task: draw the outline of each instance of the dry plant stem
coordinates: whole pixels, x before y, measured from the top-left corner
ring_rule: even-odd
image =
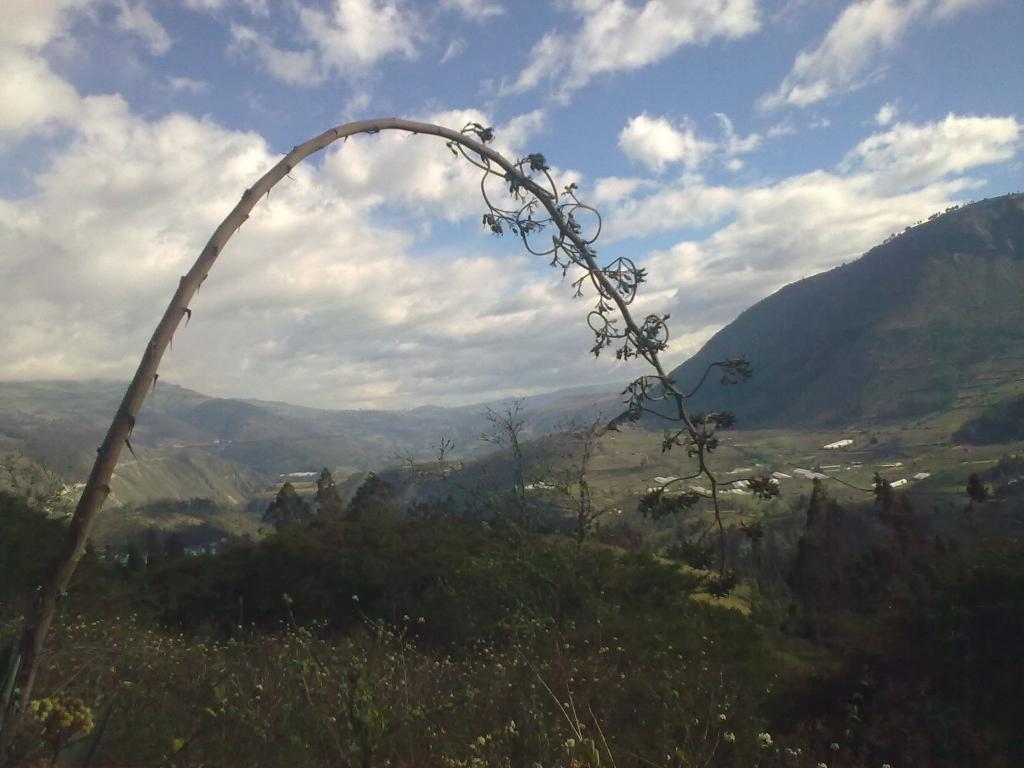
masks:
[[[463,147],[503,169],[508,177],[516,179],[522,188],[529,190],[543,205],[562,234],[577,246],[591,273],[605,292],[616,304],[622,318],[634,338],[642,338],[641,329],[633,319],[625,300],[618,294],[597,263],[589,245],[569,227],[551,194],[519,171],[514,164],[489,147],[459,131],[431,124],[393,118],[354,121],[328,130],[293,149],[243,194],[239,202],[214,232],[191,269],[181,279],[169,305],[147,345],[139,365],[97,453],[97,457],[73,515],[61,556],[47,583],[42,588],[24,626],[19,649],[22,663],[18,679],[18,711],[30,700],[43,643],[54,618],[60,596],[65,592],[84,550],[94,520],[110,492],[110,481],[122,450],[130,436],[147,394],[156,385],[160,362],[182,320],[192,314],[189,305],[228,241],[248,218],[255,205],[300,162],[338,140],[357,134],[394,130],[440,137]],[[678,415],[692,435],[695,431],[685,411],[682,396],[670,382],[655,350],[643,349],[642,356],[655,368],[669,395],[676,401]],[[0,759],[6,759],[21,715],[8,707],[0,713]]]
[[[18,704],[0,711],[0,760],[6,759],[20,718],[19,712],[31,697],[43,643],[55,616],[59,598],[65,592],[84,550],[94,520],[110,492],[110,480],[146,397],[157,381],[159,364],[182,320],[192,314],[189,305],[229,240],[247,219],[258,202],[300,162],[338,140],[357,134],[394,130],[436,136],[458,144],[497,165],[537,196],[549,211],[559,228],[575,241],[580,240],[568,227],[547,193],[519,172],[511,162],[489,147],[459,131],[431,124],[393,118],[381,118],[348,123],[331,129],[295,147],[243,194],[237,205],[216,229],[191,269],[182,277],[170,303],[146,347],[136,372],[106,434],[72,518],[58,563],[40,592],[25,622],[18,651],[21,658],[21,670],[18,676]],[[623,303],[616,297],[628,325],[638,332]],[[609,292],[613,293],[611,286],[602,274],[597,277]],[[593,270],[599,269],[589,254],[587,260]]]

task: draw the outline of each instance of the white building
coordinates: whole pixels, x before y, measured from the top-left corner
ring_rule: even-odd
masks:
[[[842,439],[825,445],[824,444],[823,448],[829,450],[835,450],[847,447],[852,445],[854,441],[851,439]]]

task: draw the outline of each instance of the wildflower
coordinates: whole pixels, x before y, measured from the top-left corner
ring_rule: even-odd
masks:
[[[736,739],[735,734],[731,731],[726,731],[723,735],[723,740],[728,743],[735,743]]]
[[[486,745],[486,738],[483,736],[478,736],[476,739],[476,743],[480,746],[482,747]]]
[[[570,737],[565,740],[564,745],[567,749],[571,750],[575,748],[576,744],[575,739]]]
[[[762,732],[758,734],[758,741],[759,745],[762,749],[766,749],[773,745],[773,740],[771,736],[768,732]]]
[[[723,713],[718,714],[718,719],[723,722],[727,720],[727,716]]]
[[[352,594],[351,598],[354,603],[358,603],[359,601],[359,596],[356,594]]]
[[[417,620],[417,623],[421,624],[421,625],[426,623],[426,621],[425,617],[421,616],[419,616]]]
[[[828,768],[827,764],[823,762],[818,762],[816,768]]]

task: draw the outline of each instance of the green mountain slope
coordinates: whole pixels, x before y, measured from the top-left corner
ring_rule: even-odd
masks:
[[[752,362],[756,377],[741,385],[723,385],[713,379],[694,400],[695,408],[735,411],[742,426],[824,425],[871,420],[893,420],[958,408],[969,410],[1024,391],[1024,195],[1018,194],[983,201],[944,213],[869,251],[856,261],[785,287],[741,314],[671,375],[686,388],[693,385],[712,361],[744,355]]]

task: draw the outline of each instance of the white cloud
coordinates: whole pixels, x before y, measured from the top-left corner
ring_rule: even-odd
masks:
[[[350,79],[366,74],[380,59],[397,56],[412,59],[418,55],[418,45],[425,35],[423,23],[414,12],[396,0],[333,0],[327,9],[311,5],[295,4],[299,25],[297,35],[305,46],[297,49],[280,47],[266,34],[252,27],[237,23],[231,25],[233,50],[249,52],[255,55],[270,75],[291,85],[311,86],[320,84],[331,74]],[[453,50],[449,52],[453,57],[458,51]]]
[[[465,49],[465,41],[461,38],[456,38],[449,43],[439,63],[444,64],[460,56]]]
[[[0,113],[0,148],[7,141],[16,141],[35,131],[43,130],[69,120],[78,108],[79,97],[76,89],[52,71],[47,61],[37,52],[49,43],[64,36],[77,16],[89,9],[92,0],[53,0],[49,2],[34,0],[10,0],[4,7],[4,24],[0,24]]]
[[[193,94],[207,93],[210,87],[208,82],[186,77],[168,77],[167,82],[171,90],[178,92],[187,92]]]
[[[0,45],[11,44],[37,49],[64,33],[67,25],[76,14],[96,4],[96,0],[5,0],[3,10],[4,23],[0,25]]]
[[[231,243],[193,303],[191,323],[178,332],[161,377],[216,393],[291,399],[320,405],[405,407],[424,402],[462,402],[552,388],[564,382],[604,375],[614,363],[589,359],[584,305],[570,301],[572,290],[522,251],[515,239],[472,238],[477,226],[467,224],[468,247],[415,254],[415,228],[375,224],[372,200],[411,186],[409,204],[480,210],[479,191],[452,168],[464,167],[437,138],[390,135],[355,138],[330,150],[325,165],[300,165],[256,210]],[[10,245],[0,263],[0,298],[11,321],[0,336],[0,378],[123,377],[131,371],[165,301],[208,237],[247,186],[277,159],[259,135],[229,130],[211,121],[176,114],[152,122],[137,117],[119,97],[86,97],[80,108],[75,139],[51,157],[28,197],[0,199],[0,240]],[[542,115],[531,113],[512,122],[507,133],[524,140],[542,125]],[[449,124],[483,115],[467,110],[434,116]],[[371,178],[353,184],[338,175],[359,170],[366,160]]]
[[[887,102],[880,107],[874,118],[876,124],[883,127],[891,124],[897,115],[898,109],[895,103],[891,102]]]
[[[764,141],[759,133],[752,133],[742,137],[736,132],[732,120],[723,113],[715,113],[716,117],[719,121],[723,137],[719,147],[728,158],[736,159],[736,156],[750,153],[759,149]]]
[[[945,18],[954,15],[963,11],[991,4],[997,0],[938,0],[936,8],[936,14],[941,18]]]
[[[383,205],[402,206],[419,215],[436,216],[449,221],[478,218],[483,210],[480,194],[480,172],[468,163],[455,161],[451,152],[443,142],[421,140],[401,133],[383,133],[372,137],[359,137],[346,143],[342,149],[328,157],[325,164],[326,175],[336,184],[340,194],[371,208]],[[495,127],[494,148],[508,157],[518,157],[527,153],[526,144],[543,126],[544,116],[542,111],[531,111]],[[487,116],[478,110],[447,110],[425,116],[424,121],[458,129],[470,122],[492,125]],[[504,195],[504,183],[497,181],[488,185],[489,194]]]
[[[282,49],[272,44],[258,31],[245,25],[235,23],[231,25],[232,50],[253,51],[270,75],[288,84],[302,86],[313,86],[323,81],[324,77],[313,51],[307,50],[298,51]]]
[[[126,0],[121,0],[118,5],[118,12],[116,23],[119,29],[139,37],[154,55],[164,55],[170,50],[172,43],[170,36],[163,26],[142,3],[129,4]]]
[[[320,57],[326,66],[342,74],[353,68],[365,69],[385,57],[395,55],[407,58],[416,57],[421,26],[413,12],[393,0],[334,0],[331,11],[327,12],[314,7],[301,7],[299,11],[300,22],[305,34],[317,47]]]
[[[488,0],[442,0],[442,5],[447,8],[458,12],[471,19],[477,20],[481,20],[504,14],[506,9],[499,3]]]
[[[986,0],[858,0],[844,9],[817,47],[799,53],[789,73],[776,90],[763,96],[759,105],[768,111],[785,105],[804,107],[820,102],[834,95],[858,89],[883,75],[885,54],[897,47],[912,23],[926,17],[946,18],[956,13],[985,4]]]
[[[528,63],[507,91],[523,92],[547,83],[563,98],[590,82],[593,77],[602,73],[640,69],[669,57],[683,46],[706,43],[715,38],[735,39],[751,34],[760,27],[757,0],[649,0],[638,7],[621,0],[576,0],[572,5],[581,20],[581,27],[572,34],[549,32],[531,50]]]
[[[678,179],[662,184],[618,181],[611,189],[603,184],[598,186],[594,202],[607,204],[602,210],[605,222],[602,241],[613,242],[628,237],[642,237],[660,232],[673,231],[694,227],[706,227],[732,214],[740,200],[741,190],[722,185],[710,185],[699,175],[686,174]],[[628,193],[643,191],[641,195]]]
[[[619,136],[619,146],[628,157],[659,173],[671,165],[678,164],[691,172],[713,157],[718,157],[727,169],[734,171],[740,170],[745,164],[737,157],[759,150],[764,140],[760,134],[754,133],[743,136],[737,133],[731,119],[723,113],[715,113],[720,129],[720,138],[714,139],[700,137],[690,120],[684,120],[677,127],[664,117],[652,117],[644,113],[629,120]]]
[[[877,184],[890,188],[911,188],[934,182],[979,166],[1007,161],[1015,155],[1021,143],[1022,124],[1012,117],[974,117],[949,114],[943,121],[925,124],[896,123],[889,131],[873,135],[862,141],[848,153],[841,167],[847,172],[871,174]]]
[[[774,182],[724,191],[721,213],[735,218],[703,240],[686,240],[647,259],[653,292],[677,289],[661,310],[672,312],[674,333],[690,340],[673,347],[673,356],[690,354],[714,332],[748,306],[786,284],[854,259],[890,235],[958,201],[964,192],[982,183],[964,173],[1011,159],[1020,148],[1021,125],[1014,118],[949,116],[944,120],[922,125],[897,124],[889,131],[868,137],[849,152],[837,173],[819,170]],[[637,188],[649,194],[621,199],[609,210],[609,218],[637,227],[660,216],[679,229],[672,215],[693,212],[688,206],[708,199],[699,179],[686,179],[668,186]]]
[[[773,109],[786,104],[802,107],[824,100],[835,92],[855,89],[877,75],[880,55],[896,46],[911,21],[929,6],[930,0],[860,0],[845,8],[816,49],[803,51],[798,55],[791,70],[775,92],[765,95],[761,101],[762,108]]]
[[[0,147],[4,139],[17,139],[51,125],[66,121],[73,117],[78,107],[79,98],[75,89],[51,71],[46,61],[40,57],[16,50],[0,48],[0,103],[3,107],[0,111]]]
[[[631,119],[619,134],[619,146],[627,156],[655,171],[661,171],[669,164],[682,163],[690,169],[700,164],[709,149],[708,145],[697,138],[695,131],[689,126],[684,126],[682,131],[678,130],[664,117],[652,118],[645,113]]]
[[[666,119],[662,117],[653,118],[644,113],[631,119],[619,135],[619,146],[627,156],[654,171],[662,172],[669,164],[680,163],[690,170],[700,165],[715,146],[699,138],[692,126],[684,125],[679,129],[675,127]]]
[[[688,345],[675,345],[671,350],[676,363],[695,351],[707,338],[749,306],[787,284],[855,259],[891,233],[946,207],[970,184],[963,179],[890,194],[875,187],[869,177],[844,177],[817,170],[774,184],[748,189],[738,198],[736,220],[704,240],[683,242],[646,260],[654,290],[669,285],[678,289],[662,309],[672,313],[675,334],[690,335]]]
[[[269,11],[267,0],[185,0],[185,6],[192,10],[209,12],[214,11],[220,11],[226,8],[237,5],[242,5],[252,14],[258,16],[267,16]]]

